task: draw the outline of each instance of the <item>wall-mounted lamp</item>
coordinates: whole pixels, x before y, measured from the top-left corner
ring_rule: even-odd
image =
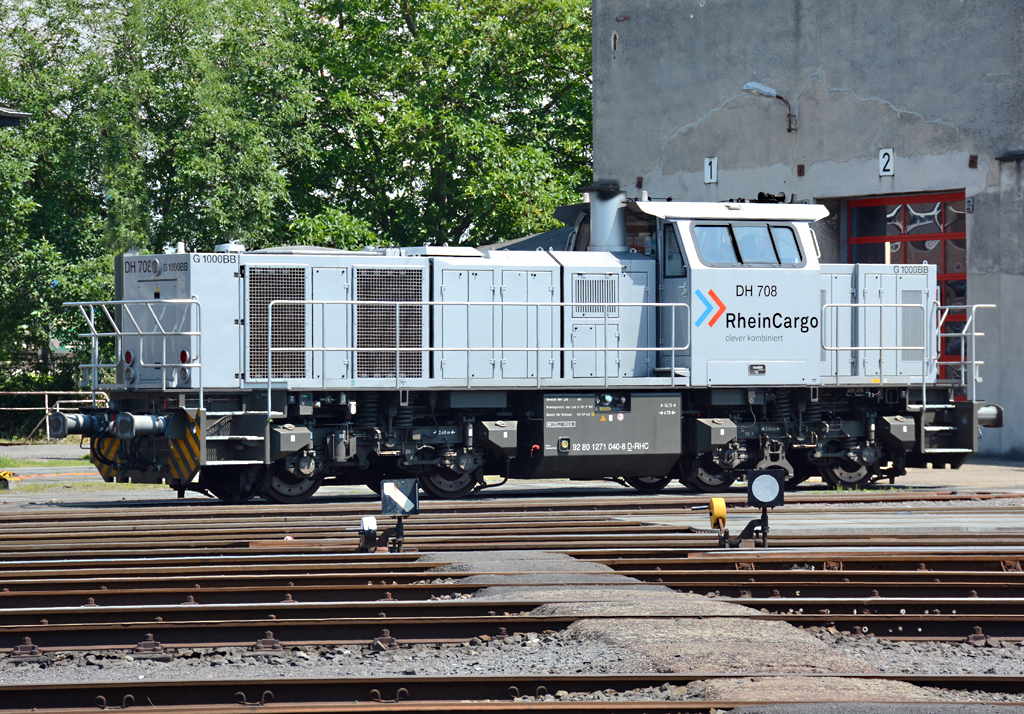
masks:
[[[787,119],[788,121],[787,132],[792,132],[796,130],[798,126],[798,119],[792,112],[789,102],[780,95],[772,88],[756,82],[749,82],[741,89],[749,93],[769,98],[776,98],[783,102],[787,108]]]

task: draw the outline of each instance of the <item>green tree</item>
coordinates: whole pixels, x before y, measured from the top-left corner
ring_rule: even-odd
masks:
[[[226,238],[237,238],[255,247],[285,240],[291,216],[286,165],[314,152],[317,127],[308,118],[313,99],[302,67],[309,65],[302,42],[310,16],[291,0],[0,0],[0,103],[32,114],[20,127],[0,129],[0,301],[0,389],[70,389],[76,386],[82,343],[76,335],[86,329],[81,317],[61,306],[62,302],[113,299],[112,254],[130,247],[158,252],[182,239],[193,249],[208,250]],[[4,418],[2,428],[9,432],[19,420]]]
[[[318,162],[304,167],[293,191],[293,202],[311,215],[326,204],[367,220],[388,241],[400,244],[455,242],[481,243],[512,238],[556,225],[550,214],[558,204],[576,201],[575,187],[590,180],[590,12],[588,0],[314,0],[310,10],[320,16],[311,72],[319,101],[317,117],[325,132]],[[306,185],[314,191],[296,195]]]
[[[292,235],[291,243],[297,245],[308,245],[330,247],[353,250],[357,250],[363,246],[382,245],[382,239],[376,234],[368,223],[333,207],[328,207],[322,212],[314,217],[303,216],[293,221],[290,227]]]
[[[158,252],[181,241],[194,251],[234,238],[253,248],[288,242],[355,248],[372,243],[481,243],[513,238],[553,226],[553,207],[576,200],[575,187],[590,180],[590,10],[588,0],[0,0],[0,103],[32,114],[20,128],[0,128],[0,334],[0,384],[72,386],[71,358],[53,347],[72,343],[81,327],[59,306],[62,301],[112,299],[111,255],[129,247]]]
[[[192,249],[207,250],[231,237],[257,247],[274,242],[291,220],[288,165],[311,160],[320,128],[310,120],[314,97],[305,71],[310,59],[303,43],[312,19],[294,0],[43,0],[19,3],[9,0],[0,6],[0,101],[32,113],[14,163],[22,201],[0,211],[0,217],[17,210],[22,240],[46,240],[70,258],[136,247],[157,252],[182,240]]]

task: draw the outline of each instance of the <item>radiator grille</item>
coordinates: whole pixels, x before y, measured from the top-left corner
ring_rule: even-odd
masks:
[[[248,378],[254,380],[267,379],[267,319],[269,302],[276,300],[306,300],[306,269],[302,268],[248,266],[248,299],[249,357]],[[306,307],[302,305],[279,305],[274,307],[272,331],[273,348],[306,348]],[[302,351],[273,353],[273,379],[306,379],[306,353]]]
[[[398,323],[396,327],[396,302],[419,302],[423,300],[423,273],[421,269],[394,269],[356,268],[356,305],[357,365],[357,376],[361,378],[395,378],[397,369],[398,376],[406,378],[418,378],[423,376],[424,355],[422,351],[395,353],[397,335],[399,347],[423,349],[423,307],[419,305],[403,305],[398,308]],[[367,305],[362,302],[383,302],[391,304]]]
[[[902,307],[902,335],[901,346],[910,347],[923,347],[923,327],[924,311],[916,307]],[[921,290],[906,290],[901,292],[901,304],[908,305],[922,305],[923,294]],[[921,350],[900,350],[900,356],[901,361],[913,361],[920,362],[925,356]]]
[[[615,277],[605,276],[596,277],[590,276],[576,276],[573,285],[574,318],[597,317],[604,317],[607,311],[608,317],[618,317],[617,296],[617,281]]]

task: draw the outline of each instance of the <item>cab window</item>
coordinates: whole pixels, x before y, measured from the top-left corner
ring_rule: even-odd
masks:
[[[712,226],[695,226],[694,231],[696,242],[702,258],[708,263],[726,263],[733,264],[741,262],[738,255],[729,225],[714,225]]]
[[[669,224],[664,227],[664,277],[668,278],[677,277],[686,277],[687,273],[686,268],[681,251],[680,243],[678,235],[673,225]]]
[[[785,264],[799,264],[802,259],[797,241],[792,228],[785,226],[772,226],[771,229],[772,236],[778,255],[780,263]]]
[[[709,265],[738,265],[765,266],[769,265],[786,266],[800,265],[803,260],[794,230],[788,226],[771,226],[766,223],[743,222],[720,225],[698,225],[693,227],[693,233],[702,261]]]
[[[734,225],[733,230],[743,263],[747,264],[752,263],[778,264],[779,261],[775,253],[768,227],[759,225],[749,226],[742,226]]]

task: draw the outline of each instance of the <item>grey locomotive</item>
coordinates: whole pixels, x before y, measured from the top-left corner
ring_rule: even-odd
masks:
[[[768,203],[705,203],[630,201],[614,187],[595,187],[575,210],[573,235],[566,251],[479,250],[463,247],[383,248],[356,252],[293,246],[247,252],[235,245],[218,246],[218,252],[118,256],[115,301],[72,305],[87,319],[93,351],[83,367],[86,383],[110,396],[106,405],[51,417],[49,434],[89,436],[92,460],[106,481],[166,483],[174,489],[203,491],[233,503],[260,496],[278,502],[302,502],[325,483],[379,486],[384,478],[415,477],[430,496],[457,499],[485,485],[485,474],[515,479],[618,479],[643,492],[657,492],[675,479],[694,490],[719,492],[753,469],[781,469],[790,485],[818,475],[832,485],[856,486],[903,474],[907,465],[960,465],[977,449],[980,426],[1002,426],[1002,409],[977,400],[976,315],[982,305],[940,306],[934,264],[822,264],[812,224],[828,214],[823,206]],[[946,318],[960,313],[954,334]]]

